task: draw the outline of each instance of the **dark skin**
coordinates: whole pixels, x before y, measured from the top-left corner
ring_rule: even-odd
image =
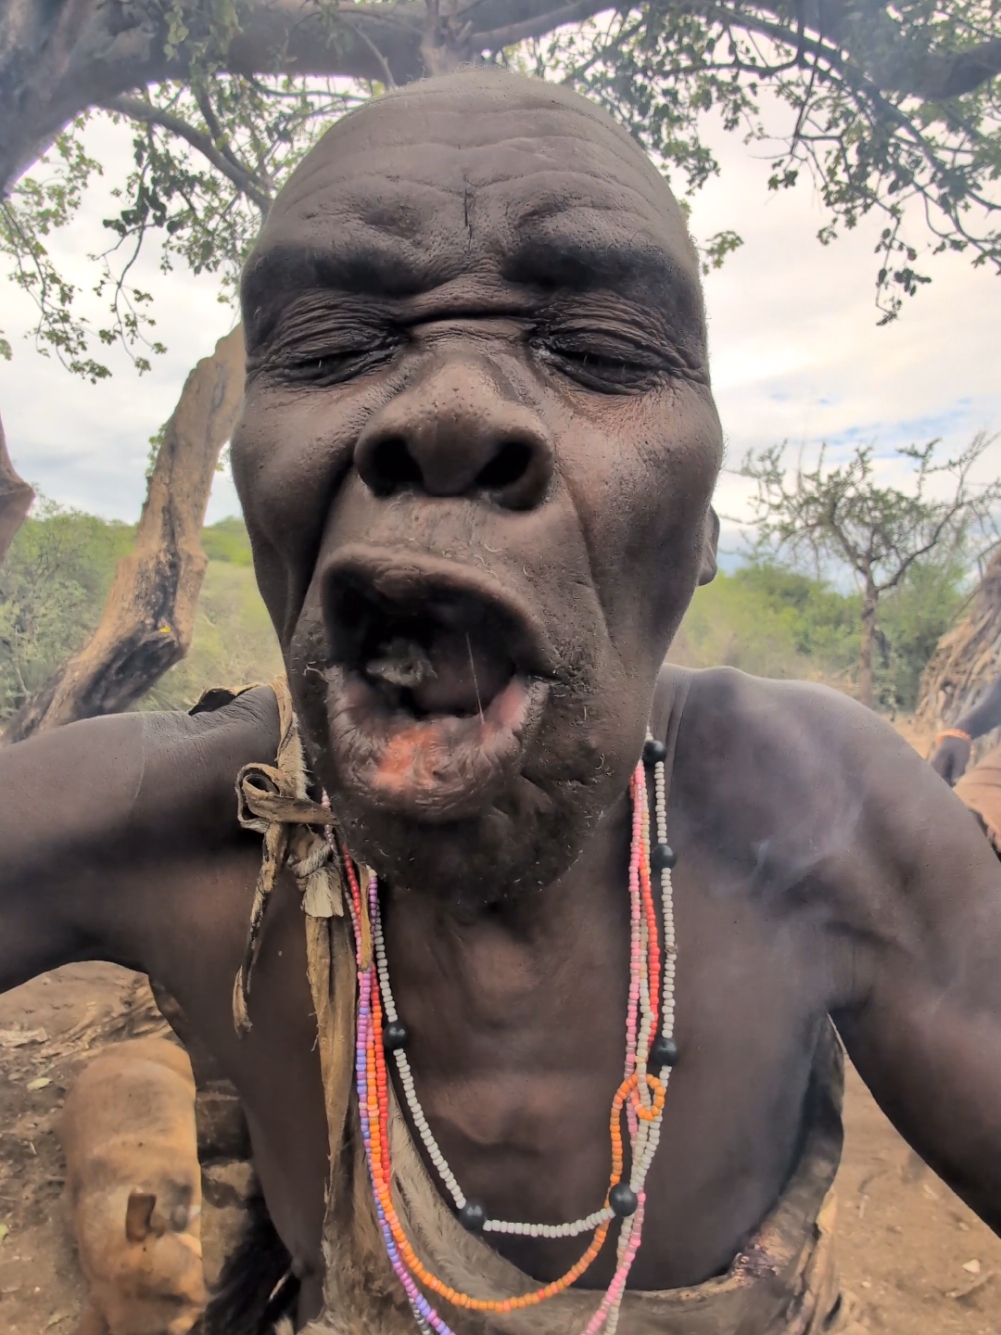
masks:
[[[262,589],[281,638],[313,768],[344,817],[350,846],[385,878],[388,959],[424,1111],[465,1192],[497,1217],[555,1222],[592,1211],[608,1185],[608,1107],[621,1075],[628,966],[628,783],[648,718],[663,733],[664,654],[698,580],[713,575],[711,498],[721,439],[709,388],[696,260],[665,185],[627,138],[570,94],[513,79],[463,76],[385,99],[339,125],[302,167],[277,206],[248,271],[244,298],[252,370],[233,456]],[[832,692],[717,670],[696,677],[679,736],[669,817],[676,867],[679,1049],[632,1287],[655,1289],[698,1283],[723,1270],[779,1194],[794,1159],[814,1040],[829,1013],[878,1100],[917,1151],[996,1229],[1001,1211],[1001,869],[957,800],[880,719]],[[118,717],[79,723],[0,754],[0,987],[74,959],[108,958],[150,973],[167,987],[242,1094],[267,1204],[303,1282],[298,1323],[319,1312],[326,1131],[297,892],[283,880],[267,915],[251,1000],[252,1032],[240,1040],[231,1023],[231,985],[241,957],[261,843],[236,825],[233,781],[241,764],[274,757],[278,717],[271,692],[257,689],[213,714]],[[561,1273],[581,1244],[521,1238],[497,1241],[504,1254],[542,1281]],[[585,1282],[607,1284],[613,1257],[602,1255]]]
[[[1001,725],[1001,674],[991,684],[975,706],[953,725],[956,731],[967,734],[968,739],[958,736],[943,736],[930,762],[933,769],[953,787],[965,772],[969,762],[973,741]]]

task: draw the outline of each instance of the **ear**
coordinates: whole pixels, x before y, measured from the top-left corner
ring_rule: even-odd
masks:
[[[711,505],[707,512],[703,536],[703,545],[698,584],[700,586],[707,584],[715,578],[717,571],[717,550],[720,527],[719,517]]]
[[[125,1229],[127,1240],[133,1243],[144,1242],[152,1230],[152,1216],[156,1203],[156,1195],[134,1189],[129,1195],[126,1212]]]

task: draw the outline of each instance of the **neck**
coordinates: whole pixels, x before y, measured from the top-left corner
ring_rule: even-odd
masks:
[[[572,1019],[586,1028],[587,999],[593,991],[624,998],[628,975],[628,919],[629,801],[624,797],[604,815],[570,871],[538,892],[489,902],[448,904],[415,891],[389,889],[384,902],[387,951],[398,1006],[416,1036],[415,1063],[419,1071],[425,1060],[449,1065],[450,1043],[456,1065],[469,1037],[478,1031],[493,1044],[507,1035],[518,1044],[565,1028]]]
[[[518,1200],[560,1241],[583,1231],[595,1234],[582,1258],[551,1289],[560,1293],[597,1259],[615,1215],[623,1220],[614,1277],[588,1332],[613,1319],[641,1239],[646,1179],[659,1139],[666,1087],[646,1066],[660,1028],[661,960],[653,903],[644,769],[637,767],[630,802],[601,821],[570,874],[544,889],[533,906],[495,907],[457,918],[415,896],[389,896],[391,931],[377,902],[371,900],[375,960],[363,976],[358,1076],[365,1143],[390,1256],[410,1247],[392,1205],[385,1126],[388,1113],[383,1045],[393,1043],[407,1107],[466,1227],[499,1231],[515,1246],[529,1234],[510,1205]],[[601,1178],[601,1155],[596,1149],[603,1119],[594,1096],[606,1084],[611,1091],[611,1182],[599,1211],[571,1208],[584,1195],[600,1201],[601,1181],[584,1181],[574,1160],[589,1146],[584,1178]],[[673,991],[665,974],[662,1044],[673,1044]],[[539,1195],[538,1163],[548,1162],[547,1195],[559,1162],[564,1180],[551,1200]],[[411,997],[390,990],[392,937]],[[657,761],[657,829],[664,835],[662,746]],[[632,835],[625,894],[614,871],[629,843]],[[629,1105],[629,1167],[624,1160],[620,1127]],[[664,922],[670,924],[670,871],[663,870]],[[450,1157],[473,1188],[468,1194],[447,1165]],[[412,1273],[433,1282],[417,1258],[410,1257]],[[550,1223],[544,1215],[563,1204],[571,1207]],[[399,1258],[393,1261],[405,1284],[411,1276]],[[430,1310],[425,1314],[444,1335],[451,1335]],[[380,993],[391,1023],[382,1030]],[[551,1296],[541,1287],[526,1302]],[[450,1295],[462,1307],[477,1301]],[[655,1068],[675,1060],[666,1052]]]
[[[605,898],[605,871],[623,881],[625,892],[625,869],[628,865],[631,806],[625,793],[600,818],[571,867],[558,878],[538,890],[507,893],[503,886],[488,894],[467,897],[458,887],[453,897],[429,895],[419,889],[390,887],[384,893],[384,913],[409,916],[412,925],[425,924],[436,932],[445,932],[459,939],[481,931],[507,934],[521,943],[540,945],[565,931],[567,914],[577,915]],[[615,859],[625,849],[626,863]]]

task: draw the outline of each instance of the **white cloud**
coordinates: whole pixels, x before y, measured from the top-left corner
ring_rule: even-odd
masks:
[[[155,335],[168,346],[166,355],[152,357],[153,369],[140,378],[119,348],[102,348],[97,357],[112,367],[113,377],[93,385],[69,374],[54,357],[41,356],[22,336],[34,327],[34,308],[28,296],[0,277],[0,324],[14,348],[13,362],[0,362],[0,406],[9,448],[19,471],[49,498],[112,518],[135,520],[143,502],[149,438],[170,415],[189,371],[234,324],[233,308],[218,303],[219,279],[209,275],[197,278],[182,266],[167,275],[160,272],[157,253],[143,254],[132,273],[136,285],[154,293]],[[88,132],[88,151],[105,164],[106,176],[88,196],[75,224],[49,238],[50,250],[58,266],[83,292],[83,308],[96,325],[104,322],[101,304],[89,296],[97,273],[87,254],[106,248],[113,236],[100,223],[118,210],[107,190],[129,168],[132,138],[124,128],[96,120]],[[233,493],[221,513],[233,513],[238,507]]]
[[[819,200],[805,187],[775,195],[766,191],[769,163],[760,150],[718,133],[714,138],[724,170],[695,200],[691,222],[697,236],[733,226],[746,244],[706,281],[714,384],[732,465],[737,465],[747,450],[788,440],[792,451],[826,441],[834,448],[872,442],[878,454],[940,436],[950,450],[966,443],[977,430],[1001,428],[1001,378],[998,373],[997,332],[1001,318],[1001,282],[986,269],[975,270],[961,254],[928,257],[926,269],[934,281],[906,303],[898,321],[879,328],[874,304],[875,248],[881,221],[873,216],[826,248],[814,239],[825,218]],[[724,509],[740,504],[745,488],[724,477],[720,490]],[[1001,441],[984,464],[995,476],[1001,469]]]

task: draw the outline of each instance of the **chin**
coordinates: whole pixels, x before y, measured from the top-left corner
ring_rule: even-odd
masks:
[[[312,770],[331,800],[352,855],[392,883],[457,904],[491,902],[535,892],[570,868],[604,810],[620,795],[635,757],[628,740],[635,731],[640,748],[644,719],[626,721],[601,709],[600,699],[617,698],[612,684],[580,664],[594,661],[594,654],[557,652],[529,610],[487,577],[438,561],[399,566],[358,549],[341,554],[326,581],[323,614],[294,637],[289,654],[290,681]]]

